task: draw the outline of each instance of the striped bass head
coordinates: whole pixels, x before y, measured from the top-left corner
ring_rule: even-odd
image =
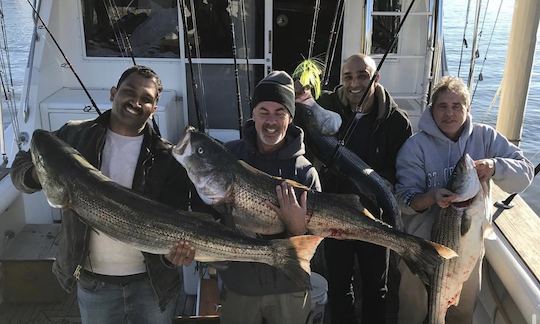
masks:
[[[48,201],[51,206],[57,208],[65,207],[69,201],[69,195],[67,191],[67,183],[69,177],[66,177],[64,173],[68,171],[70,167],[69,163],[66,158],[73,154],[81,156],[76,150],[67,145],[50,132],[38,129],[34,131],[31,142],[30,150],[34,166],[38,177]]]
[[[184,132],[177,145],[173,146],[172,153],[176,160],[185,168],[199,195],[206,204],[214,205],[223,202],[228,198],[231,191],[234,180],[234,175],[230,168],[237,163],[237,159],[222,145],[217,141],[189,126]]]
[[[458,196],[455,202],[465,202],[475,197],[481,189],[481,186],[475,166],[474,161],[468,154],[464,154],[460,159],[453,171],[448,187],[449,190],[453,192]]]

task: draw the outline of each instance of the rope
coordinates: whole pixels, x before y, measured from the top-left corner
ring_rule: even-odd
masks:
[[[467,5],[467,10],[464,28],[462,40],[462,42],[460,54],[460,58],[458,67],[458,71],[457,76],[460,77],[460,73],[462,62],[464,49],[464,45],[467,49],[468,47],[468,45],[466,39],[466,32],[468,25],[468,21],[470,12],[470,8],[471,0],[468,0]]]
[[[485,63],[487,59],[487,55],[493,38],[494,33],[499,17],[503,1],[504,0],[501,0],[499,6],[498,10],[493,27],[491,33],[485,53],[482,64],[479,74],[478,81],[484,81],[483,80],[483,70]],[[474,99],[474,97],[478,86],[478,82],[475,85],[473,93],[471,97],[471,103]]]

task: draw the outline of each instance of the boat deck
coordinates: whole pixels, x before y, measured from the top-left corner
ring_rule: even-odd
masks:
[[[81,323],[77,301],[76,294],[68,294],[62,301],[55,303],[4,303],[0,304],[0,323],[5,324],[42,323],[52,324],[77,323]]]

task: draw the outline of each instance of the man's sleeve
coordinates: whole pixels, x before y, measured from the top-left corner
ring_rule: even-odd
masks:
[[[489,145],[488,150],[488,156],[492,157],[495,163],[495,172],[492,179],[500,188],[509,193],[516,193],[525,190],[531,183],[534,177],[534,167],[530,161],[524,156],[522,150],[510,142],[501,134],[492,128],[486,128],[489,137],[488,140]]]
[[[33,193],[41,190],[41,185],[34,180],[32,176],[32,171],[34,167],[31,156],[30,152],[26,151],[21,151],[17,153],[12,164],[11,172],[10,173],[11,179],[15,187],[20,191],[24,193]]]
[[[403,211],[408,214],[417,213],[409,205],[416,194],[424,193],[426,190],[425,168],[421,150],[415,145],[413,141],[409,140],[402,147],[397,155],[396,164],[396,182],[395,187],[396,197]]]

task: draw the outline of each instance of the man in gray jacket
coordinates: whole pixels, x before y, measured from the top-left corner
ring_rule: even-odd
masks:
[[[429,239],[434,218],[441,208],[446,208],[456,199],[456,195],[445,188],[455,166],[464,153],[468,153],[475,161],[475,166],[481,181],[493,180],[499,187],[509,193],[520,192],[529,186],[533,178],[533,165],[524,157],[523,152],[490,126],[472,123],[470,112],[470,94],[461,79],[454,77],[443,77],[433,90],[432,105],[422,115],[419,122],[419,132],[407,140],[399,152],[396,163],[396,193],[404,211],[403,220],[408,233]],[[414,324],[423,322],[427,309],[427,298],[424,287],[411,273],[402,269],[402,278],[400,296],[400,323]],[[471,323],[477,295],[479,291],[479,273],[481,266],[481,259],[475,271],[463,285],[459,306],[450,308],[447,314],[447,323]]]
[[[243,160],[252,166],[269,174],[297,181],[315,190],[320,190],[319,178],[315,169],[304,156],[303,131],[292,124],[295,111],[293,79],[286,73],[281,71],[274,71],[260,81],[254,91],[252,103],[252,119],[246,122],[242,139],[227,143],[227,148],[239,159]],[[307,273],[303,285],[299,286],[293,282],[280,271],[270,266],[258,263],[231,262],[226,270],[219,272],[226,288],[222,298],[221,323],[286,324],[305,323],[310,312],[309,279]],[[281,206],[273,206],[275,210],[286,226],[287,232],[267,238],[282,238],[306,233],[306,193],[297,199],[291,187],[284,183],[275,189]]]

